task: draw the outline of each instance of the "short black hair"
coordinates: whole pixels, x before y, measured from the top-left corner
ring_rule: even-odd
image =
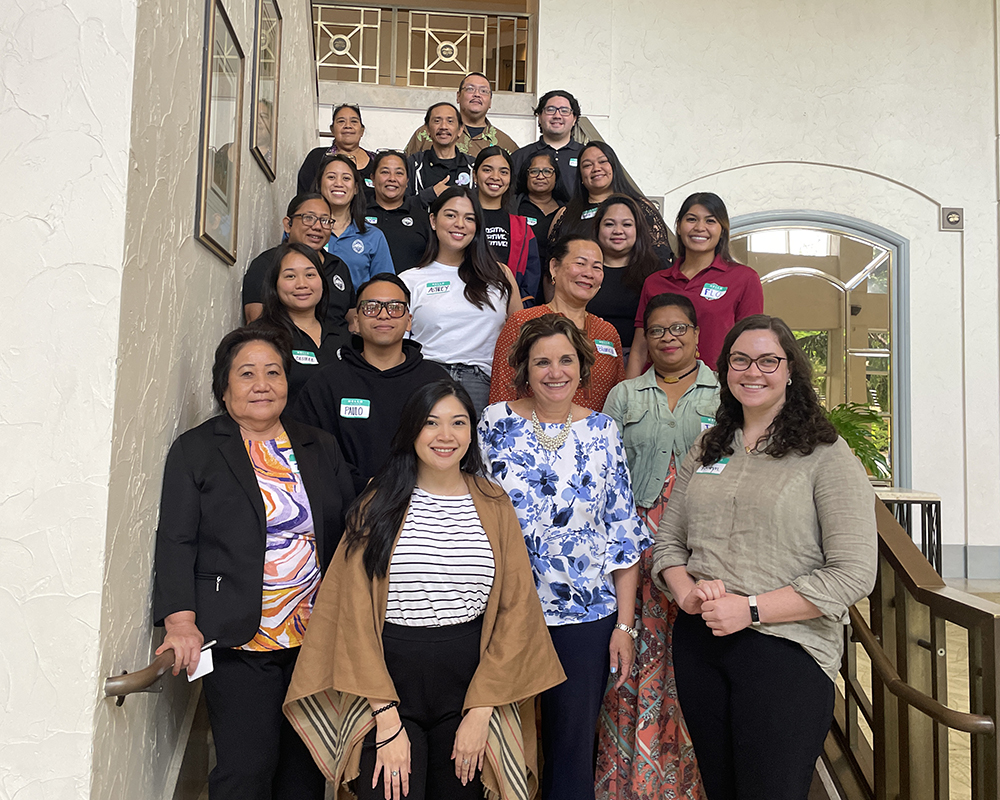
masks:
[[[378,151],[372,160],[372,173],[374,174],[378,169],[380,165],[386,158],[393,157],[401,160],[405,170],[408,164],[406,155],[401,151],[389,149]]]
[[[660,308],[669,307],[677,307],[683,311],[692,325],[698,327],[696,310],[691,300],[687,297],[681,294],[665,292],[656,295],[649,300],[644,310],[643,319],[643,329],[648,328],[649,319],[652,313]]]
[[[425,113],[424,122],[425,125],[429,125],[429,121],[431,116],[431,113],[435,108],[443,106],[448,106],[454,111],[459,123],[460,128],[464,126],[460,111],[452,102],[445,101],[435,103],[429,107]]]
[[[318,200],[327,204],[329,209],[329,203],[323,195],[317,192],[310,192],[298,193],[288,204],[286,216],[290,218],[297,213],[303,204],[309,201]]]
[[[572,113],[578,120],[581,115],[581,110],[580,105],[576,98],[570,93],[564,90],[553,90],[546,93],[542,96],[533,112],[536,116],[540,115],[546,105],[548,105],[553,97],[563,97],[569,102]]]
[[[228,387],[230,371],[237,354],[242,347],[250,342],[261,341],[270,344],[281,357],[284,371],[287,377],[291,369],[292,362],[291,343],[286,333],[280,329],[268,327],[251,327],[245,326],[236,329],[225,335],[216,349],[212,372],[212,391],[219,408],[226,411],[223,397]]]
[[[475,71],[466,74],[462,79],[457,90],[461,91],[464,87],[465,82],[468,78],[473,76],[477,76],[481,77],[486,80],[489,85],[492,93],[492,83],[487,75],[481,72]]]
[[[394,273],[383,272],[375,275],[361,285],[356,291],[356,305],[361,303],[363,293],[371,284],[383,282],[393,284],[402,290],[407,304],[411,302],[411,294],[409,289],[405,283]]]

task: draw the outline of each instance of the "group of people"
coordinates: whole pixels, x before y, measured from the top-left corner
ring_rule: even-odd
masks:
[[[611,147],[571,141],[580,106],[568,91],[548,92],[538,104],[540,141],[521,149],[486,119],[492,93],[484,75],[465,77],[457,101],[432,106],[404,153],[363,151],[360,109],[341,105],[333,114],[334,147],[309,154],[283,225],[288,240],[252,261],[244,282],[245,325],[224,337],[216,352],[211,385],[221,414],[178,437],[167,458],[157,539],[153,616],[175,657],[174,673],[195,670],[210,648],[213,668],[202,681],[218,759],[209,781],[211,798],[322,799],[328,781],[343,798],[582,800],[804,798],[830,721],[847,608],[871,590],[875,572],[874,496],[864,470],[827,419],[812,387],[811,366],[784,321],[764,315],[760,278],[729,254],[729,218],[721,198],[705,191],[686,198],[676,218],[677,257],[660,213],[628,185]]]

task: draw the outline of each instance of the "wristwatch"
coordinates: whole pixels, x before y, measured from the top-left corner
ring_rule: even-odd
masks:
[[[752,627],[759,628],[761,627],[761,623],[759,615],[759,609],[757,603],[757,595],[752,595],[747,598],[748,600]]]
[[[637,629],[624,624],[619,622],[615,624],[615,628],[619,629],[629,635],[633,640],[633,641],[637,639],[639,634]]]

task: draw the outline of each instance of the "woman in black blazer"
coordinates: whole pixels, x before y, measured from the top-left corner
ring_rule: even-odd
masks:
[[[155,624],[166,626],[166,636],[157,653],[170,648],[175,652],[174,674],[196,669],[204,642],[213,642],[214,671],[205,676],[203,686],[217,754],[217,765],[209,777],[210,800],[323,799],[325,781],[301,741],[282,716],[281,707],[319,584],[342,535],[345,511],[355,495],[351,478],[335,439],[323,431],[283,418],[291,356],[290,344],[282,330],[240,328],[224,337],[215,354],[212,389],[224,413],[179,436],[167,456],[156,546],[153,609]]]

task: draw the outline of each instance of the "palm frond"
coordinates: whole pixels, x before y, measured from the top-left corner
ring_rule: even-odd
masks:
[[[858,403],[842,403],[828,410],[827,415],[839,434],[851,448],[869,474],[877,478],[888,477],[890,473],[888,462],[882,453],[877,449],[872,440],[872,426],[881,420],[880,415],[868,406]]]

